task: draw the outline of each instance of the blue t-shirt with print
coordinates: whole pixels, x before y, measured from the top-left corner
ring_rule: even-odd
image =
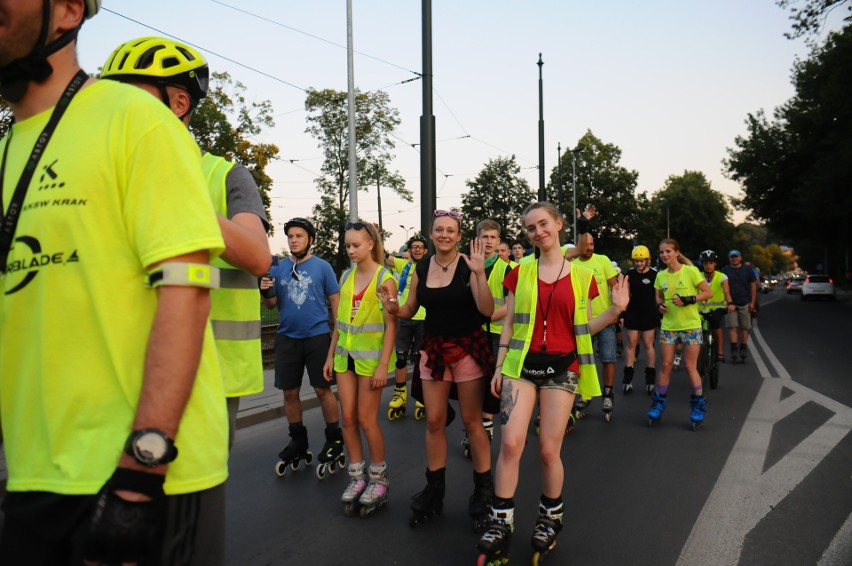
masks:
[[[286,258],[277,265],[272,267],[270,273],[274,279],[279,311],[279,323],[278,332],[292,338],[307,338],[331,332],[327,297],[339,293],[339,286],[332,268],[329,263],[313,255],[306,260],[297,264],[295,270],[297,277],[293,276],[294,263],[290,257]]]

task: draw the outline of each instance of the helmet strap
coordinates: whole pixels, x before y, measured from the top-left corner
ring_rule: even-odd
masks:
[[[43,11],[42,26],[39,38],[29,54],[13,61],[0,69],[0,96],[12,103],[16,103],[23,99],[27,91],[30,82],[43,83],[53,73],[53,68],[47,60],[49,56],[63,48],[76,39],[80,25],[66,32],[54,41],[47,43],[47,38],[50,19],[50,1],[46,0]]]

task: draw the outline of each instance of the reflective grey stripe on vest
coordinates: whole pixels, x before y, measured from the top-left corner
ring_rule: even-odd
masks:
[[[525,341],[513,338],[509,342],[509,349],[514,350],[522,351],[524,347]]]
[[[726,307],[727,303],[723,301],[719,302],[708,301],[710,302],[700,303],[699,302],[699,306],[712,307]]]
[[[360,325],[353,325],[349,323],[338,321],[338,329],[349,334],[353,334],[363,332],[382,332],[386,329],[384,323],[372,323]]]
[[[231,269],[220,266],[220,288],[239,289],[254,289],[258,288],[257,278],[250,274],[238,269]]]
[[[593,354],[579,354],[578,357],[579,363],[582,365],[595,365],[595,359]]]
[[[340,345],[336,345],[335,349],[335,353],[344,357],[349,356],[356,360],[360,359],[363,360],[373,359],[377,360],[381,358],[381,350],[350,350],[348,351]]]
[[[259,340],[261,337],[261,327],[260,320],[248,321],[211,320],[211,325],[216,340]]]
[[[575,336],[586,335],[590,334],[590,328],[588,324],[575,324],[574,327]]]
[[[513,319],[514,323],[519,324],[529,324],[531,319],[530,313],[514,313]]]
[[[505,305],[506,301],[505,302],[505,298],[496,298],[495,296],[494,301],[495,305],[501,305],[499,306]]]

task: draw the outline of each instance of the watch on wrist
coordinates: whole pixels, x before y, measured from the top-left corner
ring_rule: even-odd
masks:
[[[173,442],[164,431],[154,428],[147,428],[133,431],[128,438],[124,451],[127,454],[140,464],[147,467],[154,467],[172,462],[177,458],[178,451]]]

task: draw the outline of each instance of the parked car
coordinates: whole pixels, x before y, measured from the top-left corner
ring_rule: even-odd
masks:
[[[787,294],[800,293],[802,292],[802,287],[804,283],[805,279],[804,277],[794,277],[787,280]]]
[[[805,280],[801,288],[801,299],[806,300],[817,296],[830,298],[833,301],[836,297],[836,291],[834,281],[827,275],[809,275]]]

